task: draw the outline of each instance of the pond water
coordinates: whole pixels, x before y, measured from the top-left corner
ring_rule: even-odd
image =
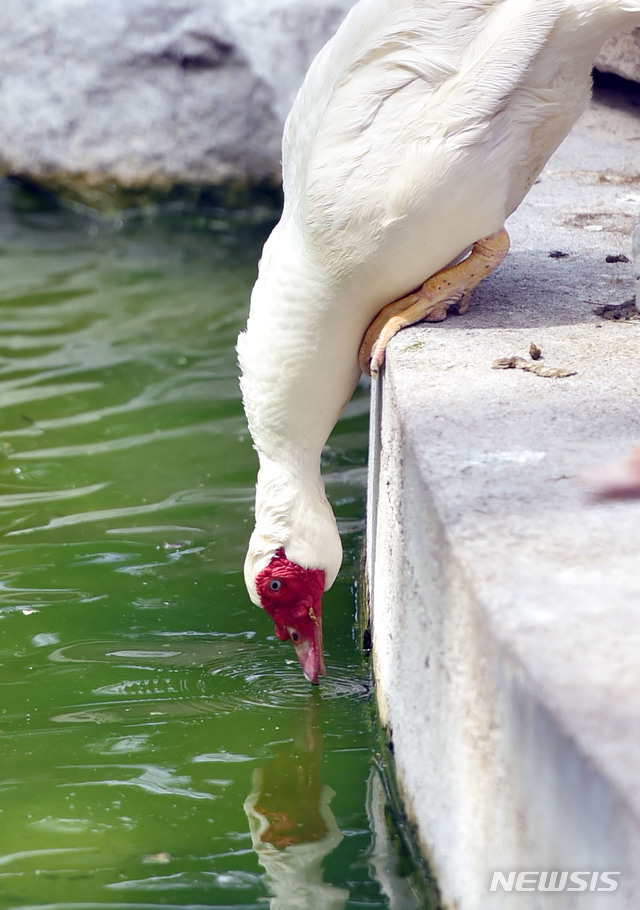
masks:
[[[235,907],[281,910],[425,907],[428,901],[384,820],[389,814],[377,760],[369,675],[358,642],[355,589],[363,529],[368,399],[359,389],[327,447],[324,467],[346,547],[344,568],[324,607],[328,678],[317,691],[305,683],[292,649],[276,640],[269,619],[247,601],[241,571],[251,517],[255,462],[239,399],[233,342],[244,321],[260,248],[274,215],[256,210],[233,216],[179,208],[130,214],[119,221],[67,209],[5,182],[0,191],[0,908]]]

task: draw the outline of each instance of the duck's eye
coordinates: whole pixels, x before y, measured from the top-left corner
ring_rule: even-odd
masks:
[[[297,643],[299,642],[300,638],[299,634],[295,631],[291,631],[290,633],[290,637],[292,641],[292,642]]]
[[[278,579],[272,579],[269,584],[269,589],[273,592],[279,592],[282,587],[282,581]]]

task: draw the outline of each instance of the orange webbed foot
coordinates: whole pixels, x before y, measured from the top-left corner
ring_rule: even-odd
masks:
[[[420,321],[437,322],[445,319],[449,310],[455,306],[460,314],[465,313],[469,306],[471,290],[501,264],[509,250],[509,236],[504,228],[497,233],[475,243],[468,257],[460,262],[433,275],[416,291],[385,306],[375,318],[365,333],[359,352],[359,364],[363,372],[375,376],[384,362],[386,347],[393,336],[403,328]]]

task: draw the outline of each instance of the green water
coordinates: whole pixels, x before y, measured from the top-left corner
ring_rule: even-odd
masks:
[[[233,347],[244,320],[258,254],[274,216],[256,211],[234,216],[182,210],[134,213],[116,222],[61,208],[5,183],[0,186],[0,853],[0,907],[235,907],[289,910],[390,907],[390,891],[398,908],[422,907],[384,834],[385,801],[375,763],[369,676],[358,643],[354,586],[362,541],[368,404],[364,390],[357,393],[327,448],[324,467],[346,547],[343,571],[325,604],[325,639],[330,677],[318,692],[305,683],[292,650],[276,640],[267,618],[247,600],[240,572],[251,521],[255,459],[240,406]]]

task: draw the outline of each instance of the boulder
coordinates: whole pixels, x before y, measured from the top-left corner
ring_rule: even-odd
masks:
[[[163,192],[177,185],[204,186],[280,181],[280,146],[283,121],[312,58],[335,30],[354,0],[109,0],[105,3],[91,3],[86,0],[3,0],[0,9],[0,56],[3,75],[0,84],[0,171],[99,205],[104,193],[146,188]]]
[[[3,62],[0,86],[0,175],[11,175],[103,208],[108,198],[118,205],[132,194],[138,202],[150,190],[153,195],[181,187],[277,186],[280,179],[280,145],[283,122],[311,60],[337,27],[355,0],[110,0],[100,3],[83,0],[2,0],[0,7],[0,58]],[[640,80],[640,28],[608,43],[598,59],[599,68]]]
[[[602,72],[611,73],[640,83],[640,26],[629,33],[621,34],[606,42],[596,60],[596,68]]]

